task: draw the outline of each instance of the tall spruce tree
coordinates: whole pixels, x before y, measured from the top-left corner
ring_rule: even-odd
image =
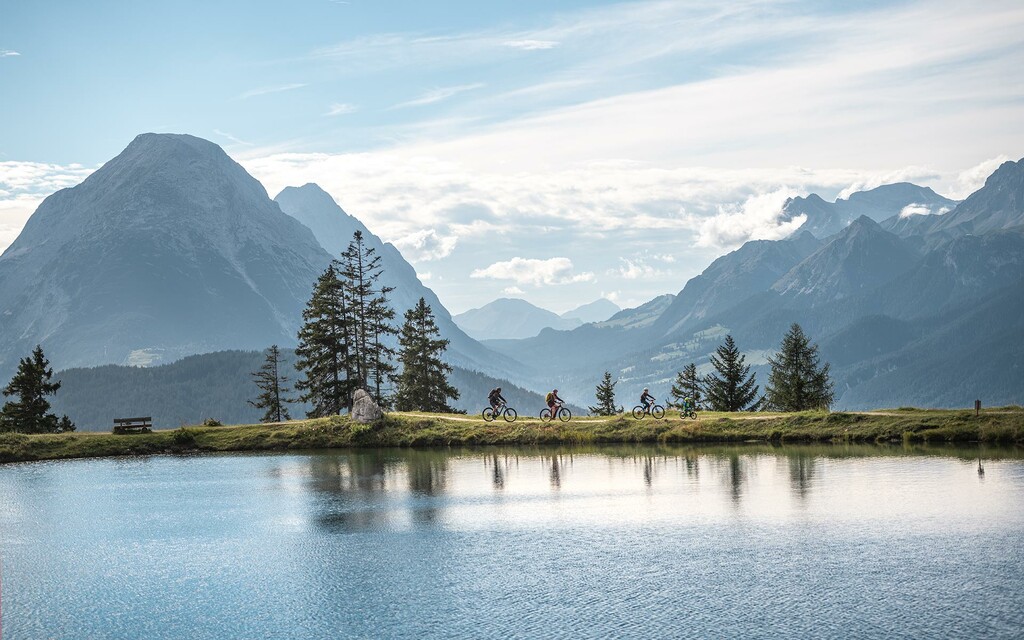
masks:
[[[456,412],[448,403],[448,399],[458,399],[460,392],[448,382],[447,376],[454,370],[441,359],[449,343],[447,339],[440,339],[440,334],[431,309],[421,297],[416,305],[405,313],[405,320],[399,335],[399,359],[402,364],[402,370],[397,379],[395,406],[398,411],[425,411],[441,413]]]
[[[767,407],[777,411],[800,411],[819,408],[829,408],[834,397],[834,390],[829,371],[830,367],[828,363],[821,365],[817,345],[812,344],[799,324],[793,323],[784,337],[778,353],[768,359],[771,369],[766,394]]]
[[[300,401],[311,403],[312,407],[306,416],[311,418],[336,415],[350,408],[355,379],[351,345],[353,330],[344,284],[340,278],[334,264],[330,264],[318,279],[309,302],[303,312],[304,323],[298,333],[298,341],[296,367],[302,374],[295,386],[301,392]]]
[[[614,388],[618,381],[613,381],[610,372],[606,371],[603,376],[602,380],[596,387],[596,406],[587,407],[591,414],[602,416],[609,416],[616,415],[618,411],[615,406]]]
[[[697,373],[696,365],[693,363],[688,363],[677,375],[676,379],[671,388],[670,394],[673,399],[673,404],[681,407],[685,399],[689,398],[693,401],[695,408],[699,408],[703,397],[701,381]]]
[[[741,355],[731,335],[727,335],[723,344],[718,347],[715,354],[709,358],[716,372],[707,375],[704,382],[705,397],[712,411],[729,411],[756,410],[760,403],[757,399],[759,389],[755,381],[755,375],[750,374],[750,366],[745,364],[745,357]]]
[[[61,387],[60,381],[52,382],[53,371],[40,346],[38,344],[30,356],[20,359],[18,369],[11,381],[2,391],[4,396],[16,398],[5,403],[0,411],[0,431],[15,431],[25,433],[54,433],[75,431],[75,424],[65,415],[59,418],[50,411],[50,404],[46,396],[54,395]]]
[[[388,302],[388,295],[393,291],[392,287],[377,287],[382,272],[381,259],[374,248],[365,243],[362,232],[357,230],[347,249],[342,253],[338,268],[345,283],[347,303],[351,319],[351,338],[350,342],[354,377],[354,388],[364,387],[373,397],[375,401],[382,406],[387,404],[384,386],[392,377],[396,369],[392,363],[395,352],[387,343],[387,338],[398,333],[392,323],[395,317],[395,312]]]
[[[286,404],[293,402],[292,398],[288,397],[290,390],[287,385],[288,379],[281,371],[282,359],[279,347],[275,344],[266,350],[264,364],[252,376],[259,391],[257,399],[248,403],[255,407],[266,411],[260,422],[280,422],[291,419]]]

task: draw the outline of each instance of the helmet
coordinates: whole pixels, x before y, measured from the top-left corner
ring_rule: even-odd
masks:
[[[646,386],[643,391],[646,392],[650,391],[649,390]]]
[[[553,389],[553,392],[556,393],[559,391],[557,389]]]
[[[501,391],[501,387],[498,387],[497,386],[496,391],[500,392]]]

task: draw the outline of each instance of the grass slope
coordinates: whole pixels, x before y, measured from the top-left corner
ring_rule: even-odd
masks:
[[[344,416],[270,424],[217,427],[196,426],[136,435],[89,433],[28,435],[13,433],[0,434],[0,462],[147,454],[236,451],[297,450],[344,448],[488,445],[570,445],[612,443],[785,442],[959,442],[1024,443],[1024,408],[987,409],[977,417],[970,411],[904,409],[862,413],[809,412],[788,414],[738,414],[704,413],[696,420],[681,421],[674,413],[664,420],[635,420],[628,416],[605,418],[577,418],[567,423],[542,423],[538,419],[522,418],[515,422],[485,423],[479,418],[441,414],[390,414],[375,425],[361,425]]]

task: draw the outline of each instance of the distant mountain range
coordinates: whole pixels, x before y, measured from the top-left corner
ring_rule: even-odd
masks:
[[[294,346],[302,310],[316,277],[359,229],[382,257],[386,284],[396,287],[391,299],[400,313],[422,296],[434,308],[463,397],[458,406],[476,412],[487,389],[500,383],[526,406],[540,402],[538,394],[556,386],[568,400],[586,406],[603,371],[612,371],[624,405],[646,385],[662,400],[675,373],[689,362],[708,372],[708,357],[727,332],[733,334],[764,387],[767,360],[791,322],[800,322],[833,365],[838,408],[854,409],[903,405],[966,406],[977,397],[987,404],[1021,403],[1024,391],[1024,162],[1004,162],[978,191],[959,204],[915,184],[884,185],[830,203],[814,195],[788,200],[782,217],[805,216],[801,227],[787,239],[752,241],[719,258],[676,292],[623,311],[604,299],[558,316],[521,300],[502,299],[453,318],[394,246],[382,242],[315,184],[286,188],[272,201],[262,186],[215,144],[187,135],[143,134],[80,185],[54,193],[41,204],[16,241],[0,257],[0,377],[8,379],[19,358],[40,342],[66,382],[56,406],[70,415],[102,426],[116,413],[158,413],[169,426],[204,418],[249,420],[248,407],[233,408],[252,393],[248,374],[267,345]]]
[[[823,358],[834,363],[838,408],[856,409],[914,404],[926,406],[968,406],[976,397],[988,404],[1021,403],[1024,392],[1024,333],[1021,329],[1024,298],[1024,162],[1006,162],[987,181],[984,187],[959,204],[914,185],[891,185],[829,204],[816,197],[790,200],[786,211],[807,213],[810,226],[781,241],[752,241],[714,261],[704,272],[688,281],[679,293],[641,323],[598,323],[566,332],[546,331],[531,340],[487,340],[486,345],[510,355],[543,374],[526,386],[554,377],[570,397],[590,397],[601,372],[608,369],[620,382],[617,390],[628,398],[647,386],[664,395],[676,371],[693,361],[703,375],[709,370],[708,357],[727,332],[734,336],[764,385],[767,378],[766,356],[775,351],[790,322],[800,322],[821,346]],[[855,204],[873,207],[833,233],[836,208],[847,214]]]
[[[606,320],[620,310],[618,306],[604,298],[559,315],[536,306],[522,299],[508,298],[500,298],[480,307],[454,316],[454,322],[469,335],[477,340],[529,338],[538,335],[543,329],[572,329],[586,323]]]
[[[806,232],[817,238],[822,239],[840,232],[855,220],[865,216],[877,222],[892,218],[932,215],[940,215],[949,211],[956,206],[956,202],[935,193],[932,189],[904,182],[880,186],[870,190],[852,193],[848,198],[827,202],[816,194],[788,199],[784,205],[782,219],[788,221],[803,215],[807,217],[794,235]]]

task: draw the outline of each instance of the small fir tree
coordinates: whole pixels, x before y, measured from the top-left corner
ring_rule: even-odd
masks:
[[[416,305],[405,313],[405,320],[399,335],[399,358],[403,368],[397,379],[395,406],[398,411],[425,411],[441,413],[456,412],[448,403],[448,399],[458,399],[460,392],[449,383],[447,376],[454,370],[441,359],[450,341],[441,338],[431,309],[421,297]]]
[[[250,405],[266,411],[260,422],[280,422],[291,419],[286,404],[293,402],[292,398],[288,397],[290,390],[287,385],[288,379],[281,371],[282,358],[278,345],[272,345],[265,351],[265,360],[260,369],[251,374],[259,391],[256,401],[249,401]]]
[[[799,324],[793,323],[783,339],[779,352],[768,359],[771,369],[766,395],[767,404],[770,409],[778,411],[800,411],[819,408],[828,408],[834,399],[834,388],[830,376],[828,362],[821,366],[816,343],[812,344]]]
[[[3,390],[3,395],[16,398],[6,402],[0,410],[0,431],[14,431],[26,433],[56,433],[75,431],[75,424],[65,415],[59,418],[49,410],[51,406],[46,397],[55,394],[61,387],[60,381],[52,382],[53,371],[44,355],[42,348],[38,344],[30,356],[20,359],[17,371],[11,381]]]
[[[606,371],[601,382],[596,387],[596,406],[589,407],[590,414],[601,416],[609,416],[616,415],[618,412],[615,406],[614,388],[618,381],[613,381],[610,372]]]
[[[699,408],[703,397],[701,386],[701,381],[697,373],[696,365],[693,363],[688,363],[677,375],[676,380],[672,386],[670,392],[674,405],[682,407],[686,398],[690,398],[694,404],[694,409]]]
[[[723,344],[718,347],[715,354],[709,358],[715,371],[707,375],[704,382],[705,397],[712,410],[729,412],[747,410],[756,410],[760,403],[757,399],[759,389],[755,380],[755,375],[750,374],[750,366],[745,364],[745,357],[741,355],[731,335],[727,335]]]

